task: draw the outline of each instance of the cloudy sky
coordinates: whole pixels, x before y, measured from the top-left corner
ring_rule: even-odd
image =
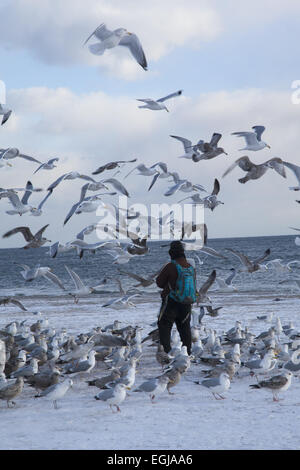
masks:
[[[237,0],[166,0],[162,1],[127,0],[2,0],[0,4],[0,45],[1,78],[7,86],[6,102],[14,112],[1,130],[1,148],[13,147],[42,161],[59,156],[57,169],[33,174],[37,164],[19,159],[12,160],[13,168],[0,168],[0,187],[23,187],[30,178],[34,185],[45,188],[62,174],[74,170],[89,175],[100,165],[112,160],[136,158],[148,165],[164,160],[170,170],[179,172],[180,176],[211,190],[216,177],[222,186],[218,197],[225,204],[205,213],[211,239],[217,237],[276,235],[293,233],[288,227],[298,225],[300,207],[295,201],[297,194],[287,188],[296,184],[294,175],[288,169],[286,181],[271,169],[259,180],[242,185],[236,180],[245,174],[238,168],[223,179],[221,174],[240,156],[244,141],[230,134],[235,131],[250,130],[253,125],[265,125],[264,138],[272,148],[247,154],[257,164],[276,156],[297,164],[300,159],[298,148],[300,105],[292,103],[292,82],[300,79],[297,50],[299,40],[300,4],[298,0],[252,0],[251,6]],[[7,215],[5,211],[10,208],[7,199],[0,200],[1,233],[20,225],[29,225],[34,232],[49,222],[47,234],[52,241],[69,241],[83,227],[98,220],[95,214],[75,215],[64,228],[63,221],[73,203],[77,202],[84,180],[64,181],[54,192],[45,205],[42,217]],[[93,56],[83,44],[90,33],[103,21],[109,29],[124,27],[138,35],[148,60],[148,72],[143,71],[125,48],[115,48],[100,56]],[[181,143],[170,138],[170,134],[186,137],[194,143],[200,139],[209,140],[213,132],[222,132],[222,145],[229,154],[198,163],[178,158],[183,153]],[[133,174],[123,181],[131,196],[128,203],[174,203],[181,199],[183,193],[168,198],[163,195],[169,183],[159,180],[151,192],[146,192],[151,179]],[[158,97],[183,88],[183,95],[167,103],[171,113],[138,109],[137,98]],[[21,234],[1,242],[1,247],[23,246]],[[37,206],[45,193],[32,195],[31,203]],[[111,201],[119,202],[115,196]]]

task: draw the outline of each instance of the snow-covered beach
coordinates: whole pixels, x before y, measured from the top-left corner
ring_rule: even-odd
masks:
[[[58,403],[59,409],[55,410],[51,401],[44,398],[34,398],[35,390],[25,384],[22,394],[16,400],[16,407],[7,409],[5,401],[0,402],[1,416],[0,448],[8,450],[26,449],[30,450],[89,449],[156,449],[160,450],[217,449],[298,449],[300,440],[298,422],[300,381],[298,377],[293,377],[291,386],[287,392],[280,395],[281,402],[272,402],[272,393],[267,390],[251,390],[249,385],[257,382],[243,366],[239,376],[233,378],[230,389],[225,393],[226,400],[215,400],[211,393],[193,382],[204,377],[201,371],[207,369],[206,364],[193,364],[174,389],[175,395],[170,395],[166,392],[157,398],[153,405],[146,394],[130,392],[121,406],[121,412],[113,413],[107,404],[93,399],[99,389],[87,385],[86,380],[92,377],[100,377],[107,373],[107,367],[98,362],[95,369],[84,378],[74,377],[74,385]],[[157,294],[154,301],[139,302],[136,307],[115,309],[100,309],[98,297],[83,299],[77,304],[58,297],[29,297],[26,302],[27,308],[34,310],[38,308],[49,321],[49,325],[58,331],[64,328],[73,335],[88,331],[97,326],[105,326],[117,318],[124,324],[139,325],[143,327],[142,336],[154,328],[149,325],[156,319],[159,304]],[[269,328],[270,324],[257,320],[257,315],[273,312],[275,317],[279,316],[283,324],[293,320],[296,329],[299,325],[298,314],[299,296],[290,294],[278,301],[274,301],[274,295],[264,295],[258,296],[254,293],[228,294],[214,293],[214,302],[223,306],[222,314],[215,318],[204,316],[203,324],[221,333],[234,325],[236,319],[256,334]],[[143,346],[143,355],[137,370],[136,386],[147,378],[159,375],[162,369],[155,359],[156,348],[145,342]],[[38,317],[17,310],[13,305],[1,310],[0,328],[13,320],[21,321],[27,318],[30,326]]]

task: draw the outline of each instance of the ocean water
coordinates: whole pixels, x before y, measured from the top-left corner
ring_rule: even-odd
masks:
[[[49,266],[52,270],[62,281],[67,289],[73,291],[74,285],[65,268],[65,264],[75,271],[87,286],[96,286],[104,277],[109,280],[103,289],[103,294],[118,294],[118,285],[115,280],[120,275],[119,270],[128,270],[142,276],[150,275],[158,270],[169,260],[168,247],[161,247],[167,242],[149,242],[149,251],[146,255],[134,257],[127,263],[122,265],[113,264],[113,258],[103,248],[94,254],[85,253],[81,260],[74,252],[59,253],[54,260],[49,256],[47,247],[25,250],[20,248],[14,249],[0,249],[0,295],[39,296],[63,296],[64,292],[60,288],[44,278],[40,278],[26,283],[20,273],[22,269],[18,264],[25,264],[32,267],[38,264],[42,266]],[[271,248],[271,253],[267,261],[280,258],[285,263],[294,260],[300,260],[300,248],[294,244],[295,236],[273,236],[271,237],[256,237],[213,239],[208,241],[208,245],[226,256],[227,260],[217,258],[197,252],[187,251],[187,257],[193,257],[194,253],[198,254],[204,264],[200,266],[197,262],[197,279],[200,286],[212,269],[216,269],[218,276],[225,278],[229,275],[231,267],[240,268],[241,264],[238,258],[225,249],[231,248],[246,254],[250,259],[254,259],[263,254],[266,249]],[[272,295],[278,295],[285,292],[297,292],[297,286],[291,282],[281,284],[279,282],[287,279],[300,278],[300,265],[294,264],[292,272],[278,272],[273,269],[266,271],[259,271],[253,274],[239,273],[233,281],[240,292],[248,292]],[[121,275],[122,283],[125,289],[137,284],[137,282],[125,275]],[[152,299],[156,292],[159,300],[158,290],[155,284],[143,291],[147,297],[148,293]]]

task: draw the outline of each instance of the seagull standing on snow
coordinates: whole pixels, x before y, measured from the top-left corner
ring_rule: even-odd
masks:
[[[199,381],[195,382],[195,383],[204,387],[211,391],[215,399],[222,399],[226,398],[222,396],[221,393],[228,390],[230,387],[230,378],[228,374],[224,372],[223,371],[218,378],[211,378],[205,379],[200,382]]]
[[[254,129],[254,132],[235,132],[231,134],[240,137],[244,137],[246,141],[246,145],[247,146],[242,149],[238,150],[243,150],[258,151],[266,147],[271,148],[268,144],[261,140],[261,137],[264,131],[265,131],[265,127],[256,125],[251,128]]]
[[[69,388],[73,386],[73,381],[70,379],[66,379],[65,381],[51,386],[44,390],[40,395],[36,395],[35,398],[44,397],[53,401],[54,407],[56,409],[58,409],[57,402],[57,400],[62,398],[66,393],[69,389]]]
[[[161,110],[165,109],[168,113],[169,111],[167,108],[163,103],[167,100],[177,96],[181,95],[183,90],[178,90],[180,91],[175,92],[164,97],[160,98],[156,100],[150,98],[146,99],[137,99],[137,101],[140,101],[146,103],[145,105],[139,106],[139,108],[145,108],[153,110]]]
[[[119,28],[113,31],[108,30],[103,22],[86,40],[84,43],[84,46],[92,36],[97,36],[95,37],[101,41],[96,43],[89,46],[89,50],[96,55],[102,55],[106,49],[111,49],[117,46],[123,46],[128,48],[135,59],[144,70],[147,70],[147,61],[141,44],[138,37],[134,34],[129,32],[124,28]]]
[[[121,411],[119,405],[125,400],[126,396],[126,388],[127,388],[125,384],[119,383],[112,389],[105,390],[94,397],[96,400],[100,400],[108,403],[113,412],[113,406],[115,406],[119,412]]]
[[[261,381],[256,384],[250,385],[250,388],[255,389],[257,389],[266,388],[271,390],[273,394],[273,401],[279,401],[278,394],[279,392],[283,392],[287,390],[290,387],[293,374],[290,372],[286,372],[281,375],[277,375],[272,377],[269,379]]]

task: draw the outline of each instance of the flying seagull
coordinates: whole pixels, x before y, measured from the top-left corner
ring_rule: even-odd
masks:
[[[10,303],[11,303],[19,307],[21,310],[26,311],[28,311],[27,310],[23,304],[19,301],[18,300],[13,298],[14,297],[7,297],[5,298],[1,298],[0,301],[0,306],[2,305],[4,306]]]
[[[35,189],[30,181],[28,181],[22,198],[20,201],[19,197],[14,190],[9,190],[7,192],[7,196],[14,208],[13,210],[6,211],[7,214],[12,215],[19,214],[20,216],[25,213],[34,210],[32,206],[28,204],[29,197],[30,197],[33,191],[41,191],[41,189],[39,188]]]
[[[165,105],[163,104],[165,101],[177,96],[181,96],[183,89],[178,91],[170,94],[157,100],[155,100],[150,98],[144,99],[137,99],[137,101],[140,101],[145,103],[146,104],[138,107],[140,108],[145,108],[153,110],[161,110],[165,109],[168,113],[169,111]]]
[[[3,235],[3,238],[7,238],[17,233],[20,233],[24,236],[25,240],[29,243],[23,247],[24,249],[33,248],[38,248],[42,246],[47,242],[51,242],[51,240],[46,239],[48,238],[43,237],[43,233],[49,225],[50,224],[48,224],[43,227],[34,235],[32,233],[29,227],[17,227],[7,232]]]
[[[41,163],[41,162],[33,157],[20,153],[19,149],[15,148],[9,148],[5,149],[0,149],[1,154],[0,156],[0,160],[2,159],[6,160],[9,159],[13,159],[17,157],[23,158],[29,161],[32,161],[37,163]]]
[[[264,260],[270,255],[271,251],[270,249],[267,249],[262,256],[259,257],[252,261],[250,261],[248,257],[242,253],[237,251],[230,248],[226,249],[231,252],[240,259],[240,260],[244,266],[242,270],[247,272],[252,273],[259,270],[261,268],[261,264],[260,263]]]
[[[247,172],[246,176],[237,180],[242,184],[248,182],[246,181],[258,179],[264,175],[269,168],[273,169],[283,177],[286,177],[284,166],[285,162],[284,162],[279,158],[275,157],[261,164],[255,164],[250,161],[249,157],[243,156],[238,159],[227,169],[223,175],[223,178],[237,166],[239,166],[243,171]]]
[[[136,158],[128,161],[115,161],[107,163],[106,164],[101,166],[92,173],[94,175],[96,175],[102,173],[103,171],[110,170],[117,168],[118,168],[122,165],[120,164],[136,162],[137,160],[137,158]]]
[[[107,29],[106,25],[103,23],[97,27],[93,33],[88,37],[84,43],[84,45],[89,41],[92,36],[94,36],[101,41],[89,46],[90,52],[96,55],[103,55],[106,49],[111,49],[117,46],[123,46],[128,48],[135,59],[144,70],[147,70],[147,61],[141,44],[139,39],[136,34],[129,32],[124,28],[119,28],[113,31]]]
[[[231,134],[240,137],[244,137],[246,141],[246,147],[238,150],[243,150],[258,151],[266,147],[271,148],[268,144],[261,140],[262,133],[266,130],[264,126],[257,125],[252,127],[253,130],[254,128],[254,132],[235,132]]]
[[[56,162],[60,159],[58,158],[54,158],[47,161],[48,162],[43,163],[35,170],[34,174],[38,172],[38,171],[42,169],[46,170],[50,170],[54,168],[56,168],[55,162]]]
[[[193,147],[194,150],[198,150],[202,153],[196,154],[192,156],[192,161],[197,162],[201,160],[209,160],[218,156],[219,155],[223,154],[228,155],[222,147],[218,147],[218,143],[220,140],[222,136],[222,134],[218,133],[213,133],[210,142],[204,142],[203,140],[199,140],[199,142],[194,146]]]
[[[58,184],[64,180],[72,180],[78,178],[79,178],[93,182],[95,182],[96,181],[92,178],[86,175],[81,174],[75,171],[73,171],[62,175],[46,189],[49,191],[52,190],[58,186]]]

